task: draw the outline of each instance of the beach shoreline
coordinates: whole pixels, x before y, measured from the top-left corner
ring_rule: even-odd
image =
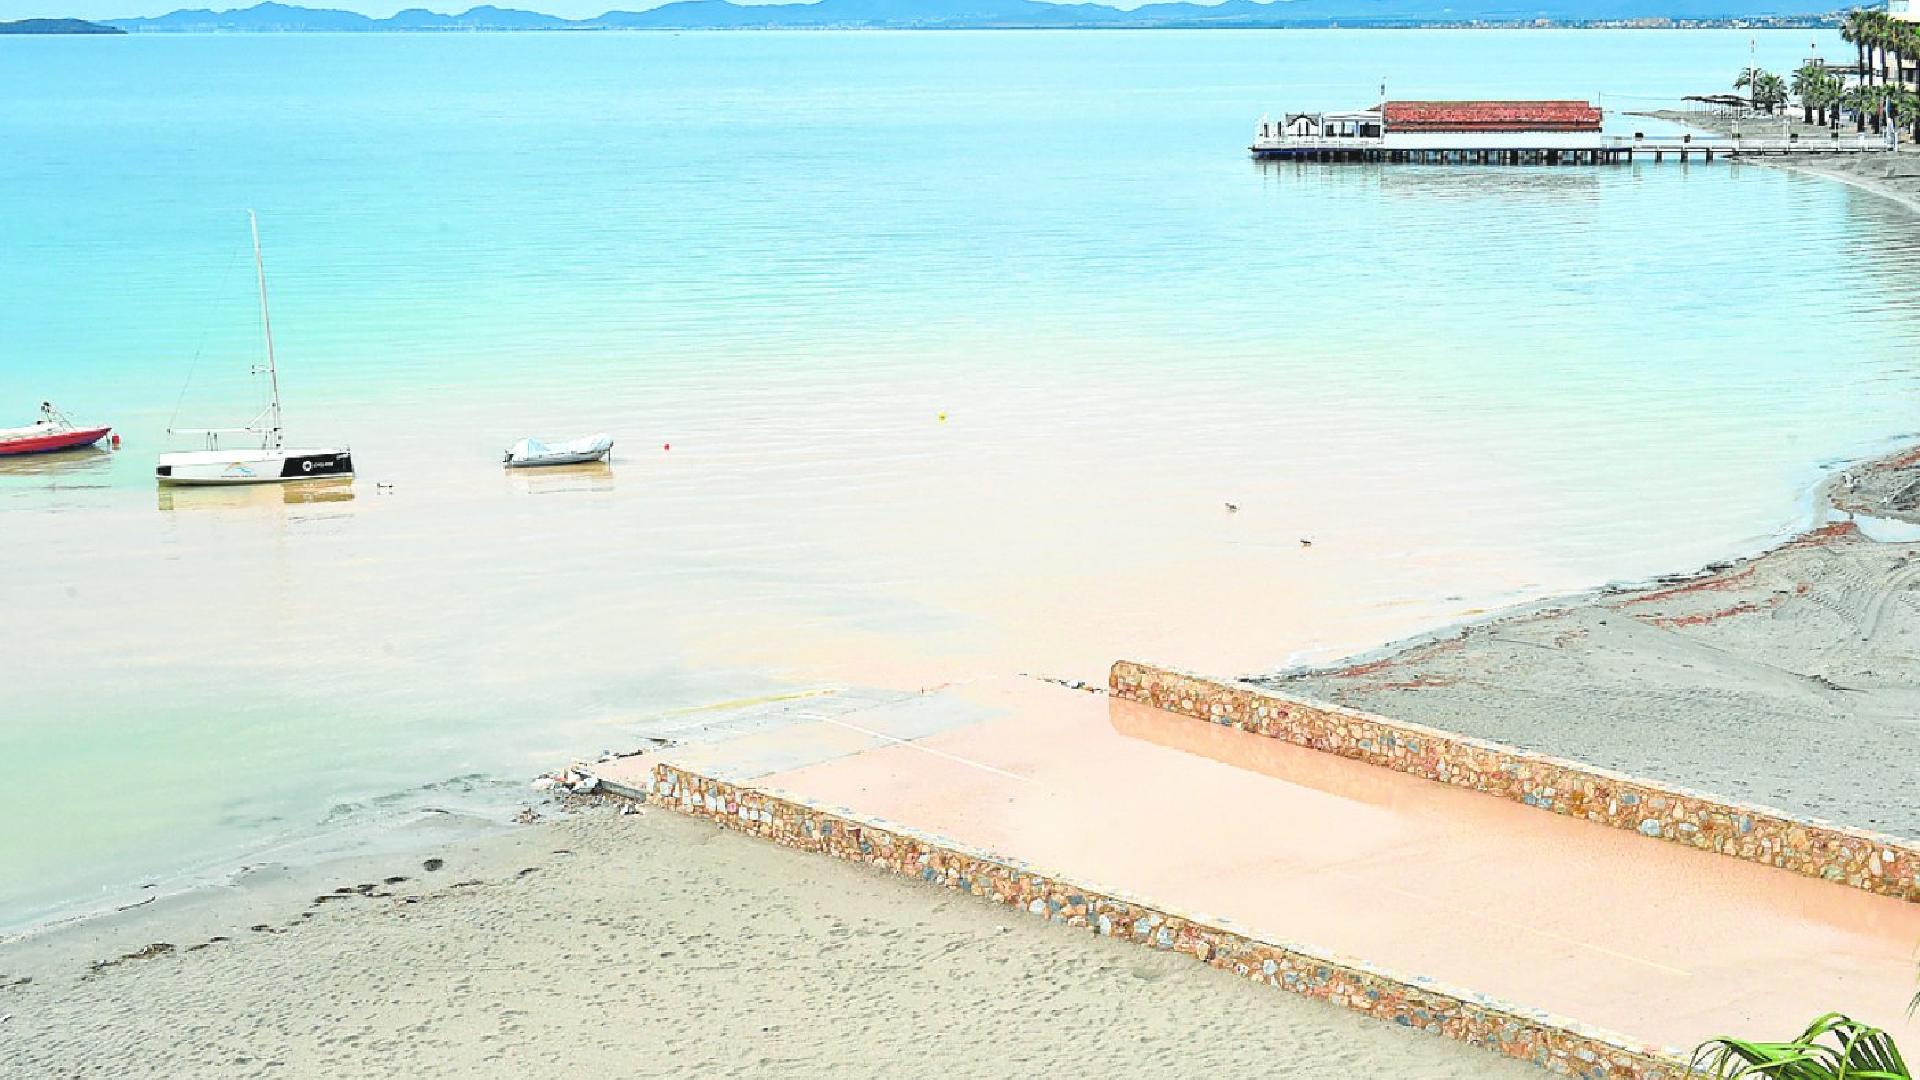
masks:
[[[1920,813],[1906,796],[1910,764],[1920,753],[1920,728],[1908,721],[1920,681],[1920,592],[1920,449],[1910,445],[1836,470],[1815,489],[1809,527],[1757,553],[1637,584],[1613,584],[1524,606],[1385,646],[1337,664],[1251,676],[1250,681],[1303,696],[1550,754],[1810,817],[1901,837],[1920,837]],[[1847,747],[1845,774],[1805,767],[1837,745]]]
[[[1915,214],[1920,214],[1920,148],[1903,141],[1893,153],[1752,155],[1735,158],[1741,164],[1751,164],[1825,178],[1896,202]],[[1737,119],[1724,114],[1700,110],[1654,110],[1628,113],[1687,126],[1707,134],[1727,135],[1737,126]],[[1747,119],[1748,131],[1757,136],[1773,137],[1781,127],[1805,140],[1828,140],[1832,135],[1826,126],[1806,124],[1796,116]],[[1849,127],[1843,127],[1839,135],[1844,140],[1857,136]]]

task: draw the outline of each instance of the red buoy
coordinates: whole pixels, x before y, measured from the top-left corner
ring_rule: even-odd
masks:
[[[111,445],[117,449],[121,443],[121,437],[115,432],[111,437]]]
[[[663,451],[666,451],[670,450],[670,443],[666,443],[668,444],[663,444]]]

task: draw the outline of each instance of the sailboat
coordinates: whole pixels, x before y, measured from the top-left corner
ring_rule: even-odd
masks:
[[[244,427],[220,429],[169,429],[169,433],[204,436],[206,449],[163,453],[158,458],[155,477],[160,484],[187,485],[217,485],[275,483],[313,479],[351,478],[354,470],[348,447],[287,449],[284,442],[281,402],[256,214],[248,210],[264,336],[266,362],[264,368],[256,366],[253,373],[267,375],[269,396],[266,408]],[[235,448],[222,448],[221,436],[246,444]]]

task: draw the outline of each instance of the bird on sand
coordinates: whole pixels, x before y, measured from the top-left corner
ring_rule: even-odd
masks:
[[[1227,501],[1224,505],[1228,513],[1236,513],[1239,508],[1236,504]]]

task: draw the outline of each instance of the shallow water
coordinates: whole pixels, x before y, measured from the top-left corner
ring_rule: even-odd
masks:
[[[1226,672],[1332,656],[1528,597],[1697,565],[1799,526],[1821,467],[1912,431],[1919,259],[1900,209],[1836,183],[1724,163],[1579,170],[1332,168],[1249,162],[1242,148],[1260,112],[1369,102],[1384,71],[1394,96],[1593,96],[1617,110],[1723,85],[1746,61],[1747,33],[795,33],[173,37],[9,41],[0,86],[10,148],[0,164],[0,397],[23,422],[43,396],[124,432],[122,451],[0,466],[0,589],[20,632],[0,658],[0,926],[344,824],[414,819],[424,807],[495,813],[510,782],[576,755],[623,744],[671,711],[839,685],[906,689],[1015,670],[1097,680],[1119,655]],[[351,487],[155,492],[149,474],[166,427],[245,419],[259,331],[246,250],[245,208],[261,212],[289,420],[296,440],[350,439],[362,474]],[[598,431],[619,438],[611,468],[503,475],[497,455],[514,438]],[[1809,32],[1759,34],[1762,64],[1791,70]]]

